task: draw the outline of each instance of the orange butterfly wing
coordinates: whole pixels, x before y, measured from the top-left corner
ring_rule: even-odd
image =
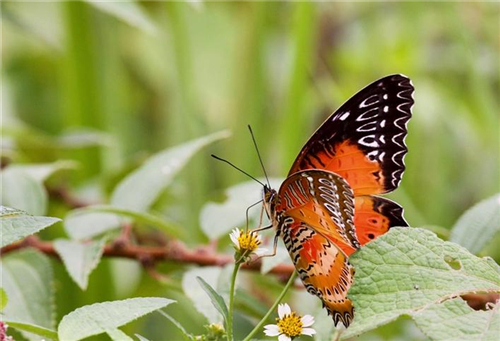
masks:
[[[374,82],[360,91],[345,103],[322,124],[305,145],[292,166],[289,175],[301,170],[310,169],[320,169],[332,171],[346,179],[356,195],[379,194],[392,191],[398,186],[405,168],[403,160],[407,150],[404,140],[407,133],[406,125],[411,116],[411,107],[414,102],[412,96],[414,89],[409,79],[402,75],[390,75]]]
[[[356,234],[360,244],[363,245],[370,241],[387,232],[391,227],[398,226],[409,226],[403,217],[403,208],[397,203],[385,198],[374,196],[359,196],[355,198],[355,207],[354,224],[356,227]]]
[[[344,179],[334,173],[320,170],[309,170],[295,173],[284,181],[279,192],[279,203],[277,210],[280,214],[278,230],[281,235],[299,274],[308,292],[318,296],[336,324],[340,321],[347,327],[352,319],[353,315],[353,307],[351,302],[347,297],[347,291],[351,287],[354,270],[347,260],[349,254],[355,251],[359,246],[353,222],[353,213],[354,203],[352,191]]]
[[[292,217],[284,216],[286,221],[286,226],[283,230],[283,239],[297,270],[298,273],[308,292],[319,297],[328,313],[333,319],[336,326],[340,320],[347,327],[351,322],[353,315],[353,308],[352,303],[347,297],[347,292],[352,283],[354,273],[354,269],[349,263],[345,254],[333,243],[304,222]]]
[[[322,169],[331,171],[343,177],[349,184],[353,190],[356,200],[354,220],[359,241],[362,245],[384,233],[392,226],[408,226],[403,217],[403,209],[397,204],[386,199],[369,195],[391,192],[398,186],[405,168],[403,160],[408,148],[404,142],[407,132],[406,125],[411,116],[411,108],[414,103],[412,96],[414,89],[409,79],[401,75],[391,75],[376,81],[361,90],[344,104],[322,124],[305,145],[293,165],[289,174],[306,169]]]

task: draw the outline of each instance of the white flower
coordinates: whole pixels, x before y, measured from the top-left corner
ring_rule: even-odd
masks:
[[[278,336],[278,341],[290,341],[297,336],[302,335],[306,335],[311,336],[317,332],[312,328],[310,328],[314,322],[314,317],[310,315],[299,316],[294,312],[292,312],[288,304],[278,304],[278,313],[279,317],[277,320],[277,324],[272,324],[264,326],[264,333],[268,336]]]
[[[256,233],[248,232],[244,232],[236,228],[231,231],[230,237],[233,243],[236,250],[243,256],[248,256],[253,253],[260,256],[266,253],[267,249],[258,247],[262,244],[261,236]]]

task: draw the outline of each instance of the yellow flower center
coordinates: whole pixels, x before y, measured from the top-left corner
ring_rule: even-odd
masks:
[[[294,311],[290,315],[286,314],[282,319],[277,319],[277,325],[279,329],[280,333],[284,334],[292,338],[298,336],[302,333],[303,325],[299,315],[298,317]]]
[[[239,245],[241,250],[244,251],[248,250],[249,251],[255,251],[261,243],[256,237],[256,234],[248,233],[249,232],[245,233],[242,232],[238,238]]]

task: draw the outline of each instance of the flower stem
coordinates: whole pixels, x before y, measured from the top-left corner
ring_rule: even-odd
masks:
[[[227,341],[233,341],[233,313],[234,299],[235,285],[237,274],[238,271],[242,262],[241,261],[237,261],[234,265],[233,273],[232,274],[230,287],[229,296],[228,318],[227,323],[226,329]]]
[[[270,308],[266,314],[259,322],[255,327],[247,336],[243,341],[249,341],[263,326],[266,322],[269,317],[275,310],[277,306],[281,301],[293,283],[297,275],[296,271],[294,271],[290,277],[287,283],[282,291],[276,300]]]

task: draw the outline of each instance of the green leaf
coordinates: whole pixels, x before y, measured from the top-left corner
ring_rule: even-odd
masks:
[[[367,244],[349,258],[356,270],[354,283],[349,292],[349,297],[354,301],[355,313],[353,322],[342,337],[349,338],[394,320],[402,315],[413,315],[456,296],[474,292],[500,292],[500,267],[490,258],[478,258],[459,245],[441,240],[433,232],[416,228],[392,228],[390,232]]]
[[[135,335],[138,339],[140,341],[150,341],[150,340],[138,334],[135,334]]]
[[[62,160],[51,163],[31,164],[19,164],[9,165],[8,169],[22,172],[28,175],[32,178],[37,181],[41,184],[46,180],[52,175],[60,170],[73,169],[77,168],[77,163],[73,161],[69,160]]]
[[[4,289],[2,288],[0,288],[0,311],[4,311],[3,310],[8,301],[8,299],[7,294],[6,294]]]
[[[95,7],[105,12],[130,25],[140,29],[147,33],[152,34],[156,33],[157,29],[154,23],[135,1],[106,2],[91,0],[85,0]]]
[[[124,220],[115,214],[90,211],[81,211],[89,208],[83,209],[76,209],[69,212],[64,219],[64,227],[69,236],[73,239],[79,240],[88,239],[108,231],[119,228]]]
[[[34,215],[41,215],[45,214],[47,205],[48,197],[43,185],[28,174],[18,169],[12,169],[8,168],[0,172],[0,180],[2,205],[13,207],[30,213]]]
[[[1,240],[1,247],[8,245],[25,237],[33,234],[61,220],[60,219],[51,217],[33,216],[23,211],[3,206],[0,206],[0,217],[2,237]]]
[[[229,233],[233,229],[238,226],[244,226],[246,223],[246,211],[248,207],[262,199],[262,187],[254,181],[248,181],[233,186],[226,190],[226,200],[222,203],[217,203],[209,202],[203,208],[200,214],[200,225],[204,233],[211,239],[217,239],[224,235]],[[259,218],[262,205],[258,204],[250,210],[249,217],[253,222],[258,223]],[[271,178],[269,183],[277,189],[282,182],[282,179]],[[265,178],[260,180],[265,182]]]
[[[105,205],[95,205],[71,211],[69,215],[65,218],[65,228],[69,235],[74,239],[84,239],[93,237],[102,233],[116,228],[121,225],[119,216],[132,219],[137,222],[147,224],[158,228],[171,236],[179,237],[183,235],[182,231],[175,223],[167,221],[165,218],[149,213],[142,212]]]
[[[215,266],[211,267],[195,268],[185,272],[182,281],[182,287],[184,292],[192,301],[196,309],[207,318],[210,323],[218,323],[222,321],[218,310],[212,305],[210,301],[206,299],[206,294],[204,290],[197,282],[197,277],[201,277],[212,287],[216,288],[220,295],[227,299],[229,297],[228,292],[228,288],[230,281],[230,271],[224,271],[220,268]]]
[[[82,242],[63,239],[54,240],[54,247],[64,263],[66,269],[71,277],[83,291],[87,288],[88,280],[89,275],[97,266],[101,258],[105,243],[105,239],[92,242]]]
[[[229,132],[224,131],[202,137],[165,150],[151,157],[145,164],[125,178],[115,189],[111,198],[111,205],[119,207],[129,209],[136,211],[147,211],[165,189],[172,181],[175,175],[185,166],[189,159],[204,147],[216,141],[229,136]]]
[[[11,320],[5,320],[5,322],[8,326],[18,330],[22,332],[26,332],[31,334],[35,334],[44,338],[52,339],[56,341],[58,337],[56,331],[54,330],[43,327],[28,323],[19,322]]]
[[[112,332],[117,328],[154,311],[162,308],[174,302],[173,300],[162,298],[150,297],[152,298],[135,298],[118,301],[104,302],[85,306],[77,309],[63,317],[58,327],[58,334],[60,339],[65,341],[80,340],[87,337],[104,333]]]
[[[133,341],[133,339],[127,335],[122,331],[118,329],[106,329],[106,333],[112,340],[119,341]]]
[[[200,277],[196,277],[196,278],[200,285],[210,298],[213,305],[219,312],[223,317],[225,322],[227,323],[228,317],[228,309],[224,300],[207,282]]]
[[[472,253],[479,253],[494,237],[500,230],[500,194],[497,194],[492,197],[480,202],[465,212],[459,219],[453,228],[450,237],[450,241],[455,242],[465,247]]]
[[[26,249],[8,254],[1,259],[0,264],[2,275],[2,286],[9,298],[9,301],[4,310],[4,316],[6,320],[14,321],[17,323],[36,326],[51,330],[54,326],[54,301],[53,272],[49,259],[43,254],[37,251],[30,249]],[[27,338],[40,340],[31,335],[23,333]]]
[[[457,340],[490,340],[494,341],[498,340],[500,333],[500,302],[495,305],[491,304],[490,309],[485,311],[479,310],[473,310],[462,298],[456,298],[437,305],[433,305],[426,309],[414,315],[414,319],[418,327],[432,340],[450,341]]]
[[[182,334],[185,340],[191,340],[193,339],[192,335],[190,335],[180,323],[172,317],[163,311],[161,310],[158,312],[162,315],[172,323]],[[139,335],[136,334],[139,338],[140,339]]]

